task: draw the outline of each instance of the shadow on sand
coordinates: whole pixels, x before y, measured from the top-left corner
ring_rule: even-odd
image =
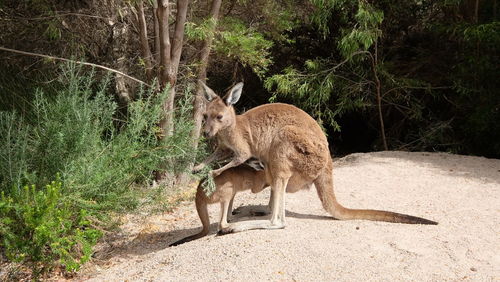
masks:
[[[201,231],[201,222],[198,227],[174,230],[163,232],[156,232],[140,233],[130,240],[130,236],[123,235],[112,235],[104,239],[106,243],[103,247],[95,252],[94,257],[95,261],[105,261],[117,256],[141,256],[167,248],[173,243],[188,236],[193,235]],[[251,211],[261,209],[265,206],[259,205],[249,205],[237,209],[238,213],[232,217],[231,222],[242,220],[251,220],[257,217],[251,215]],[[286,216],[289,217],[302,219],[325,220],[334,220],[334,218],[328,216],[304,214],[294,212],[286,210]],[[206,236],[211,236],[216,235],[218,227],[218,223],[212,223],[210,226],[210,233]],[[261,218],[266,218],[266,216],[262,216]]]

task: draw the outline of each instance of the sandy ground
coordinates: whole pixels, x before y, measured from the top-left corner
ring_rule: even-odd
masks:
[[[184,203],[172,213],[156,216],[130,217],[119,233],[102,245],[92,263],[75,280],[108,281],[350,281],[439,281],[445,280],[488,281],[500,281],[500,160],[435,153],[380,152],[350,155],[335,162],[335,190],[339,201],[347,207],[384,209],[423,217],[440,222],[437,226],[395,224],[369,221],[333,221],[323,209],[314,189],[286,195],[287,227],[281,230],[257,230],[223,236],[215,236],[219,205],[211,206],[213,232],[207,237],[175,247],[168,247],[169,244],[185,236],[196,233],[201,225],[192,202]],[[243,193],[236,195],[235,206],[267,204],[269,191],[258,194]]]

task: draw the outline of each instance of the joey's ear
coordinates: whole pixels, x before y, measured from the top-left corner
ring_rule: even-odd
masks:
[[[229,92],[224,98],[224,102],[225,101],[227,105],[233,105],[237,103],[240,98],[242,92],[243,84],[244,86],[243,82],[239,82],[234,86],[232,88]]]
[[[203,81],[199,80],[199,82],[202,86],[204,91],[203,91],[205,99],[209,102],[218,97],[216,93],[206,85]]]

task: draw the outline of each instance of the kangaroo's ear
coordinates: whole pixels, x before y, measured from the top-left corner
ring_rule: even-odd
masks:
[[[243,84],[244,86],[243,82],[239,82],[234,86],[232,88],[226,96],[225,95],[224,101],[225,101],[227,105],[233,105],[237,103],[240,98],[242,92]]]
[[[202,86],[204,91],[203,91],[205,99],[209,102],[218,97],[216,93],[206,85],[203,81],[199,80],[199,82]]]

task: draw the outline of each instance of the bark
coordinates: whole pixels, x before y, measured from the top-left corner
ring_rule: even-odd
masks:
[[[173,79],[176,79],[177,74],[181,55],[182,53],[182,49],[184,34],[186,18],[188,8],[189,0],[177,0],[177,8],[176,21],[173,39],[172,46],[172,72],[171,74]]]
[[[142,55],[145,65],[145,69],[147,81],[151,81],[153,79],[152,56],[151,51],[148,40],[147,27],[144,10],[144,5],[142,0],[141,0],[136,4],[139,15],[138,13],[137,19],[139,26],[139,31],[141,50]]]
[[[200,83],[198,83],[197,90],[195,95],[194,104],[194,112],[193,116],[194,120],[194,127],[191,133],[192,140],[193,144],[193,148],[196,149],[198,145],[198,140],[200,136],[201,127],[202,121],[202,116],[204,109],[203,89]],[[213,36],[208,36],[203,43],[200,55],[199,63],[200,63],[198,70],[197,77],[199,81],[206,82],[206,75],[210,52],[213,39]],[[216,21],[218,20],[219,14],[220,9],[222,0],[213,0],[210,13],[210,17]]]
[[[185,25],[186,18],[189,0],[177,0],[177,12],[172,44],[170,45],[169,31],[168,26],[168,1],[162,0],[157,11],[159,11],[158,16],[160,23],[160,62],[160,83],[162,91],[169,83],[169,94],[163,104],[164,117],[160,123],[160,127],[162,130],[164,135],[169,136],[173,133],[173,113],[175,97],[175,89],[180,59],[182,53],[182,49]],[[166,1],[167,5],[164,5]]]
[[[159,40],[160,46],[159,53],[160,61],[159,65],[158,74],[160,86],[160,90],[164,90],[169,81],[168,82],[169,75],[168,77],[169,70],[171,66],[171,46],[170,39],[169,22],[168,24],[170,10],[169,1],[167,0],[158,0],[158,5],[157,12],[159,27]],[[170,117],[169,119],[171,109],[169,99],[170,95],[163,103],[164,118],[161,120],[159,125],[162,131],[163,136],[169,133],[170,129],[169,123]],[[171,88],[174,85],[170,85]]]
[[[163,119],[158,123],[163,135],[160,138],[171,136],[174,130],[173,115],[177,78],[179,65],[182,52],[182,48],[184,35],[184,30],[189,0],[177,0],[177,7],[176,20],[172,42],[170,40],[169,19],[170,9],[168,0],[157,0],[158,7],[156,10],[158,21],[158,31],[159,53],[160,62],[159,67],[159,75],[160,90],[163,91],[169,86],[169,92],[167,97],[163,102]],[[162,182],[166,179],[174,180],[170,175],[167,178],[165,173],[156,172],[156,180]]]
[[[128,26],[121,22],[117,22],[113,25],[112,32],[112,54],[116,69],[121,72],[126,73],[128,69],[126,62],[127,60],[124,54],[126,54],[126,47],[128,43]],[[124,105],[128,104],[132,99],[132,98],[124,77],[118,74],[115,74],[115,90],[121,104]]]
[[[154,53],[153,51],[155,61],[158,62],[160,61],[159,52],[160,52],[159,29],[159,21],[157,12],[158,8],[158,3],[155,1],[153,1],[153,8],[154,14],[153,12],[154,32]]]
[[[159,37],[158,39],[160,44],[159,55],[160,59],[158,72],[159,82],[162,89],[164,88],[167,83],[168,79],[168,70],[170,66],[171,62],[171,48],[169,26],[168,22],[170,10],[169,4],[167,0],[158,0],[158,4],[157,13],[159,29]]]

